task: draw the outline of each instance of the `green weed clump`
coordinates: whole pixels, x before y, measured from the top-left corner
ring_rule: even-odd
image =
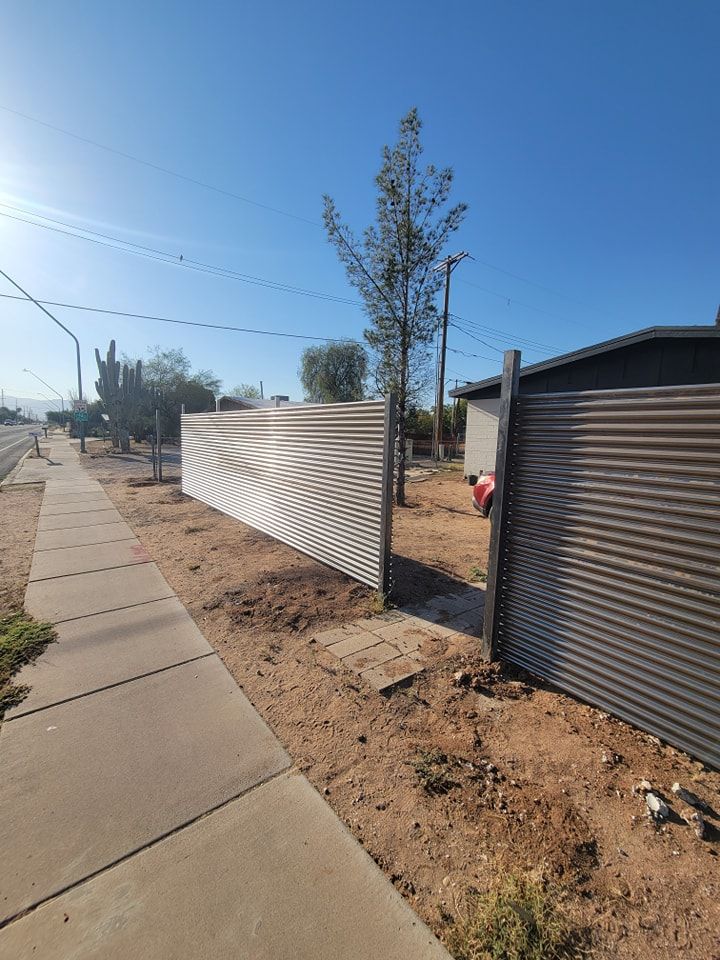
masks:
[[[421,750],[411,763],[420,784],[427,793],[434,796],[446,794],[457,785],[452,776],[453,761],[445,754],[438,750],[425,751]]]
[[[370,612],[375,615],[378,615],[383,613],[390,609],[390,604],[388,596],[384,593],[380,591],[375,591],[370,598],[369,605]]]
[[[535,877],[505,872],[497,877],[487,892],[469,894],[447,940],[448,949],[457,960],[577,960],[587,955],[585,938],[571,922],[562,909],[560,890]]]
[[[34,661],[54,639],[54,631],[51,624],[34,620],[22,611],[17,611],[0,617],[0,720],[7,710],[21,702],[27,694],[28,686],[11,683],[11,678],[25,664]]]

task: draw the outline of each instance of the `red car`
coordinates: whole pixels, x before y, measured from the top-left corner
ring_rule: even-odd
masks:
[[[495,473],[491,472],[478,478],[473,488],[472,503],[474,508],[480,512],[485,517],[492,519],[492,512],[495,484]]]

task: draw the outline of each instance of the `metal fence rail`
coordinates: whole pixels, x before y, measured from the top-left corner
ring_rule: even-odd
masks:
[[[391,397],[383,401],[182,415],[182,488],[183,492],[353,577],[384,592],[389,592],[392,477],[391,455],[394,436],[394,403]]]
[[[502,553],[498,560],[495,649],[500,656],[720,767],[720,386],[682,387],[518,396],[513,405]]]

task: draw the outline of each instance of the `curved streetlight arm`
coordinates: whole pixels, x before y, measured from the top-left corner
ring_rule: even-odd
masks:
[[[76,348],[77,371],[78,387],[78,398],[81,402],[83,398],[82,385],[81,360],[79,341],[77,337],[54,316],[40,303],[25,290],[14,280],[0,268],[0,274],[4,277],[28,299],[33,302],[36,306],[68,334],[74,340]],[[85,453],[85,427],[82,421],[79,423],[80,443],[80,448],[81,452]]]
[[[63,412],[64,412],[64,400],[63,395],[40,377],[33,371],[28,368],[23,368],[23,372],[27,372],[34,376],[37,380],[43,384],[60,398]]]

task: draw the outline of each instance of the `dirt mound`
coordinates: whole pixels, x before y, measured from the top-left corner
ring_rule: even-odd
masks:
[[[301,632],[327,623],[329,612],[337,606],[344,610],[355,610],[358,617],[368,613],[368,604],[373,591],[362,585],[353,583],[341,574],[328,569],[319,572],[313,563],[314,573],[310,575],[307,567],[267,574],[255,580],[225,591],[219,597],[205,605],[206,610],[223,609],[235,624],[258,627],[275,632]]]

